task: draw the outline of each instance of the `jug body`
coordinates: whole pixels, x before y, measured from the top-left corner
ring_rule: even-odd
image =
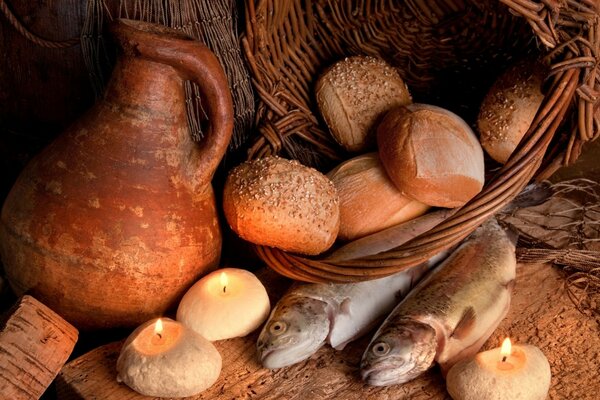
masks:
[[[187,77],[174,66],[146,55],[124,51],[115,68],[104,98],[29,163],[16,181],[3,206],[0,225],[0,249],[8,280],[16,293],[30,292],[80,328],[103,328],[135,325],[166,312],[201,275],[217,267],[221,248],[221,234],[213,191],[210,181],[218,160],[226,149],[214,149],[214,142],[222,146],[231,134],[229,124],[217,126],[209,134],[214,141],[199,145],[190,138],[185,108],[183,81]],[[175,53],[190,42],[174,34],[165,41],[162,27],[156,33],[150,24],[141,24],[145,36],[159,36],[167,50]],[[122,29],[121,40],[154,50],[153,43],[136,43],[145,40],[135,37],[141,27],[135,23]],[[224,98],[228,96],[225,77],[212,78],[225,88]]]

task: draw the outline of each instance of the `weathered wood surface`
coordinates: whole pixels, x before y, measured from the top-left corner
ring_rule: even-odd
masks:
[[[435,368],[416,380],[405,385],[382,388],[369,387],[360,381],[357,368],[363,350],[370,338],[363,338],[340,352],[325,347],[308,360],[294,366],[273,371],[261,368],[255,357],[255,344],[257,332],[246,338],[229,340],[215,343],[223,358],[223,370],[219,379],[211,388],[193,399],[316,399],[374,400],[401,399],[423,400],[428,399],[449,399],[439,370]],[[517,284],[510,313],[485,346],[486,350],[498,346],[507,334],[517,343],[528,343],[539,346],[548,357],[553,375],[549,399],[595,399],[600,390],[598,375],[600,368],[600,330],[598,322],[579,313],[565,294],[560,271],[546,265],[519,265]],[[65,366],[57,381],[58,397],[67,400],[108,398],[122,400],[136,400],[146,398],[115,382],[115,366],[121,342],[117,342],[95,349]],[[266,273],[267,287],[283,287],[274,276]]]
[[[67,360],[73,349],[78,337],[78,331],[53,311],[32,297],[25,295],[20,299],[15,307],[9,311],[7,317],[0,325],[0,399],[22,400],[29,399],[38,399],[52,382]]]

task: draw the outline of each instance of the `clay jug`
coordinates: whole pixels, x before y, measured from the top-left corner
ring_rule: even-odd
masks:
[[[211,180],[231,137],[233,120],[232,103],[223,69],[208,48],[176,31],[158,25],[119,19],[110,29],[122,50],[103,99],[28,164],[15,183],[2,209],[0,229],[0,249],[8,280],[17,294],[28,291],[82,329],[136,325],[164,312],[175,303],[195,280],[218,265],[221,248],[221,234]],[[210,125],[201,144],[197,144],[190,138],[184,103],[184,80],[192,80],[200,86]]]

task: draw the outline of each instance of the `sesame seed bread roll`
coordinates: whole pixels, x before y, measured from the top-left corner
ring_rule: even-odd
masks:
[[[380,159],[391,180],[402,193],[427,205],[452,208],[462,206],[482,190],[484,182],[484,162],[482,149],[476,136],[466,122],[452,112],[435,106],[423,104],[413,104],[396,108],[388,112],[377,129],[377,136]]]
[[[375,139],[374,128],[377,122],[387,111],[396,106],[410,104],[412,100],[407,87],[397,70],[382,60],[374,57],[362,56],[356,56],[347,58],[335,64],[323,73],[317,82],[315,90],[318,107],[332,135],[337,142],[348,151],[356,152],[363,151],[375,145]]]
[[[231,228],[242,238],[253,243],[277,248],[291,252],[309,255],[317,255],[327,250],[334,242],[338,234],[340,219],[338,194],[333,184],[327,177],[316,170],[305,166],[296,161],[275,157],[268,157],[243,163],[231,171],[225,183],[223,205],[226,218]]]
[[[503,164],[507,161],[529,128],[544,98],[542,91],[542,83],[547,71],[545,66],[533,60],[525,60],[514,65],[498,78],[484,99],[480,111],[477,122],[481,143],[486,152],[495,160]]]
[[[404,195],[398,190],[385,171],[380,161],[377,153],[373,152],[355,157],[344,162],[327,174],[336,187],[340,201],[340,227],[338,238],[345,241],[353,240],[382,230],[392,226],[415,218],[425,213],[430,207]]]

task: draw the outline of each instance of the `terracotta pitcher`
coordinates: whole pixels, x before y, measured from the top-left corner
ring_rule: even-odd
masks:
[[[8,280],[18,294],[28,291],[80,328],[132,326],[165,312],[199,276],[215,268],[219,260],[222,241],[211,180],[231,137],[233,120],[232,103],[223,69],[208,48],[176,31],[157,25],[120,19],[110,28],[122,51],[103,99],[27,165],[14,185],[2,209],[0,229],[0,249]],[[192,80],[200,86],[210,125],[202,142],[198,145],[190,138],[185,109],[183,80]]]

